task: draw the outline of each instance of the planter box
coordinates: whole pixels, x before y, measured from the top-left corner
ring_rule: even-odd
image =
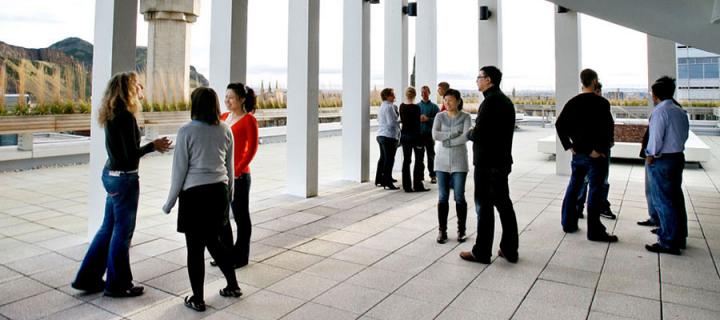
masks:
[[[90,130],[90,114],[70,114],[66,115],[54,115],[32,116],[4,116],[0,117],[0,134],[32,133],[33,132],[52,132],[73,131]]]

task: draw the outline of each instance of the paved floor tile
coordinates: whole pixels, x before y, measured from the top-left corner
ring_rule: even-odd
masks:
[[[266,260],[263,263],[285,269],[295,271],[300,271],[309,267],[323,260],[323,257],[299,252],[293,250],[284,252]]]
[[[64,320],[68,319],[87,320],[111,320],[120,319],[120,317],[111,313],[91,304],[87,303],[84,303],[55,313],[48,316],[46,319],[51,320]]]
[[[591,310],[613,315],[637,319],[660,319],[660,303],[659,301],[636,297],[598,290],[595,296]]]
[[[388,295],[387,293],[346,283],[343,283],[339,285],[313,300],[313,302],[355,313],[360,314],[364,313],[375,305]]]
[[[336,285],[338,282],[304,273],[297,273],[289,277],[279,281],[266,289],[270,291],[304,300],[311,300]]]
[[[437,304],[411,299],[407,297],[396,295],[391,295],[369,311],[367,314],[373,318],[389,320],[405,320],[428,319],[432,319],[443,310],[443,305]]]
[[[82,303],[82,301],[74,298],[71,296],[56,290],[52,290],[41,294],[0,307],[0,313],[11,319],[38,319]]]
[[[515,295],[475,288],[470,287],[465,290],[449,305],[456,308],[469,310],[481,314],[485,313],[505,318],[510,318],[513,314],[524,297],[520,295]]]
[[[26,277],[21,277],[0,284],[0,305],[4,305],[8,303],[29,297],[52,290],[51,288],[39,282]]]
[[[414,276],[413,275],[386,270],[375,267],[369,267],[348,279],[346,282],[360,286],[374,289],[389,293],[394,291],[400,287],[404,283]]]
[[[267,320],[278,319],[291,312],[303,304],[303,300],[298,299],[263,290],[252,295],[246,299],[232,305],[225,310],[227,311],[250,319]]]
[[[364,266],[331,258],[328,258],[304,270],[302,272],[336,281],[343,281],[365,268]]]
[[[284,320],[303,320],[307,319],[320,320],[348,320],[355,319],[359,316],[353,313],[310,302],[305,304],[291,313],[282,318]]]

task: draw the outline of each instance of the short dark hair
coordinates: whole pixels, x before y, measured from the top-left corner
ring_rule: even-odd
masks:
[[[244,111],[250,113],[255,111],[256,105],[256,97],[253,89],[246,86],[242,83],[236,82],[238,83],[230,83],[227,87],[228,90],[232,90],[239,97],[245,99],[243,105]]]
[[[458,90],[453,89],[449,89],[445,92],[444,96],[453,96],[458,102],[458,110],[462,110],[463,102],[463,100],[461,94]]]
[[[445,81],[438,83],[438,87],[440,87],[444,89],[445,90],[451,89],[450,88],[450,86],[448,82],[443,82]]]
[[[486,76],[490,78],[492,84],[499,87],[501,83],[502,79],[502,73],[497,67],[493,66],[485,66],[480,69],[485,75]]]
[[[191,119],[201,121],[211,125],[219,125],[220,113],[219,101],[216,93],[212,88],[204,87],[199,87],[193,91],[191,95]]]
[[[592,85],[594,80],[598,80],[598,74],[593,70],[588,68],[581,71],[580,76],[581,82],[583,87],[588,88]]]
[[[393,96],[394,96],[394,90],[391,88],[384,88],[380,93],[381,99],[382,101],[386,101],[388,97]]]
[[[658,99],[663,100],[672,99],[676,89],[676,84],[675,79],[668,76],[663,76],[655,81],[655,82],[651,87],[652,92]]]

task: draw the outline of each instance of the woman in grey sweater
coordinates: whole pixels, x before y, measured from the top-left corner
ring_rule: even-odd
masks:
[[[171,186],[167,201],[163,207],[164,213],[170,213],[179,197],[178,224],[178,232],[186,234],[188,271],[193,295],[185,298],[185,306],[201,312],[206,309],[203,290],[204,280],[204,252],[206,247],[219,266],[227,281],[227,286],[220,291],[220,295],[228,297],[238,297],[242,295],[236,279],[230,249],[220,241],[220,233],[229,222],[228,213],[229,198],[232,193],[233,167],[233,140],[232,133],[226,125],[220,122],[220,113],[218,97],[213,89],[201,87],[192,92],[191,99],[191,115],[192,121],[180,128],[177,135],[172,170]]]
[[[466,229],[467,207],[464,193],[467,174],[469,170],[466,133],[471,129],[471,118],[469,114],[459,109],[462,101],[459,91],[450,89],[445,92],[444,101],[447,111],[436,114],[432,132],[433,139],[439,142],[436,146],[435,168],[437,177],[439,194],[438,209],[439,233],[437,239],[438,244],[447,242],[447,224],[449,208],[449,191],[451,187],[454,191],[454,196],[458,221],[458,241],[463,243],[466,239]]]

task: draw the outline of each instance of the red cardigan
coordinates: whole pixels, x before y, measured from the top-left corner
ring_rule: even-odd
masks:
[[[253,114],[248,113],[230,127],[232,132],[234,141],[234,170],[236,178],[245,173],[250,173],[249,165],[257,152],[259,139],[258,136],[258,126],[257,121]],[[224,122],[231,112],[226,112],[221,115],[221,120]]]

